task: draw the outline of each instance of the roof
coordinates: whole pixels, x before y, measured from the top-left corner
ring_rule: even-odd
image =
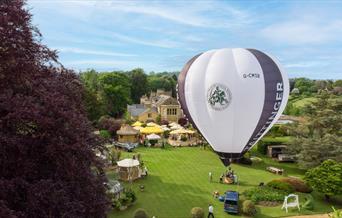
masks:
[[[235,191],[227,191],[226,194],[225,199],[227,200],[238,201],[239,197],[239,193]]]
[[[138,116],[147,110],[148,108],[147,109],[144,105],[140,104],[135,104],[131,105],[127,105],[127,109],[128,111],[131,115],[132,116]]]
[[[123,124],[125,125],[122,125],[120,129],[117,132],[118,135],[137,135],[139,132],[139,130],[134,129],[134,128],[127,124]]]
[[[132,159],[123,159],[125,160],[117,161],[117,165],[120,167],[130,167],[139,166],[140,164],[138,160]]]

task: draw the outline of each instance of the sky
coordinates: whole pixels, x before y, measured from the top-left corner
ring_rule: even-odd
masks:
[[[305,77],[315,79],[342,79],[342,1],[317,0],[287,1],[209,1],[201,0],[136,1],[44,0],[28,0],[28,7],[33,15],[33,24],[39,28],[43,36],[43,43],[54,49],[58,50],[60,62],[66,67],[71,68],[77,71],[92,69],[100,71],[129,70],[139,67],[147,72],[180,71],[186,62],[197,54],[208,50],[222,48],[254,48],[270,54],[278,59],[291,78],[296,77]]]

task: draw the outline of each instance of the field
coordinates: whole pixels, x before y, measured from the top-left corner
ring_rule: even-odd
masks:
[[[266,166],[278,166],[284,169],[287,175],[301,177],[304,172],[298,169],[295,164],[280,164],[264,157],[264,163],[256,164],[252,166],[239,165],[233,164],[232,168],[239,178],[239,185],[219,184],[219,177],[225,170],[225,168],[214,153],[208,149],[207,150],[198,147],[188,148],[139,148],[135,150],[135,153],[140,153],[143,161],[148,168],[149,174],[146,178],[136,181],[131,184],[125,184],[126,187],[131,187],[137,194],[137,202],[126,211],[112,211],[108,217],[125,218],[131,218],[135,209],[140,208],[144,208],[148,213],[150,217],[155,216],[158,218],[186,218],[191,216],[189,214],[192,207],[203,207],[207,213],[208,202],[213,204],[215,217],[233,217],[223,212],[223,204],[211,196],[212,192],[217,190],[222,194],[227,190],[236,190],[240,192],[251,187],[256,186],[261,182],[267,182],[275,178],[282,177],[265,171]],[[258,213],[257,217],[280,217],[292,215],[320,213],[331,211],[331,205],[325,203],[323,197],[316,193],[312,193],[315,200],[315,208],[314,212],[302,210],[300,213],[295,210],[290,210],[288,214],[281,210],[281,205],[274,207],[262,207],[258,206]],[[209,171],[213,173],[213,182],[210,184],[208,175]],[[140,185],[145,185],[145,190],[143,193],[138,189]],[[134,153],[124,153],[123,157],[132,156]],[[304,195],[300,193],[300,202],[304,201]],[[113,178],[115,174],[108,172],[109,178]],[[338,208],[342,207],[334,205]]]

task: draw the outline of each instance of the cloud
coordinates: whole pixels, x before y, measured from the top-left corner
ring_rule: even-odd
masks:
[[[313,67],[324,66],[328,65],[328,63],[320,61],[308,61],[304,62],[304,61],[302,62],[290,63],[283,65],[287,68],[309,68]]]
[[[336,20],[328,22],[323,22],[317,19],[311,19],[303,20],[297,19],[299,20],[294,20],[277,23],[272,24],[266,27],[261,30],[261,35],[267,39],[280,43],[295,44],[295,45],[304,44],[319,44],[326,43],[334,41],[338,41],[342,39],[342,20]]]
[[[114,33],[113,32],[108,35],[116,38],[122,41],[131,43],[143,45],[148,46],[158,47],[163,48],[172,48],[179,47],[180,45],[178,42],[167,39],[155,40],[148,40],[134,37],[122,34]]]
[[[114,56],[129,57],[133,57],[138,55],[132,54],[123,53],[111,52],[96,50],[90,50],[77,48],[71,47],[56,47],[52,49],[55,49],[61,52],[66,53],[72,53],[89,55],[93,55],[110,56]]]

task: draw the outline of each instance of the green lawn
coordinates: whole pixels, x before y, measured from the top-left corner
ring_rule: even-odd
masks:
[[[240,192],[246,189],[257,185],[261,182],[267,182],[275,178],[281,177],[265,171],[265,167],[270,165],[275,166],[279,166],[280,164],[265,158],[265,162],[252,166],[237,165],[233,164],[232,167],[239,177],[240,185],[230,185],[218,183],[220,174],[225,171],[225,168],[216,155],[216,154],[209,150],[204,150],[198,147],[192,148],[168,148],[164,149],[156,148],[139,148],[135,150],[135,153],[140,153],[143,160],[149,171],[149,177],[133,182],[132,187],[137,194],[137,201],[134,206],[125,211],[112,211],[108,217],[125,218],[131,218],[135,209],[140,208],[144,208],[151,217],[155,216],[158,218],[187,218],[192,207],[198,206],[204,208],[207,213],[208,202],[214,204],[215,217],[233,217],[223,212],[223,204],[212,197],[212,192],[217,189],[222,194],[227,190],[236,190]],[[258,207],[258,213],[257,217],[277,217],[286,216],[286,213],[279,208],[282,206],[272,207]],[[331,207],[318,194],[314,193],[315,203],[315,209],[314,213],[326,212],[331,211]],[[295,164],[281,164],[281,169],[284,168],[288,175],[302,177],[303,171],[299,170]],[[208,176],[208,171],[213,173],[214,182],[210,183]],[[142,183],[145,187],[145,191],[141,192],[138,188]],[[296,210],[289,212],[289,215],[295,215],[299,214]],[[123,157],[132,156],[134,153],[124,153]],[[310,214],[314,212],[306,211],[301,211],[300,214]],[[114,178],[113,173],[108,173],[109,178]],[[303,194],[300,194],[300,200],[304,200]],[[125,183],[126,187],[131,185]],[[338,209],[342,206],[336,206]]]

